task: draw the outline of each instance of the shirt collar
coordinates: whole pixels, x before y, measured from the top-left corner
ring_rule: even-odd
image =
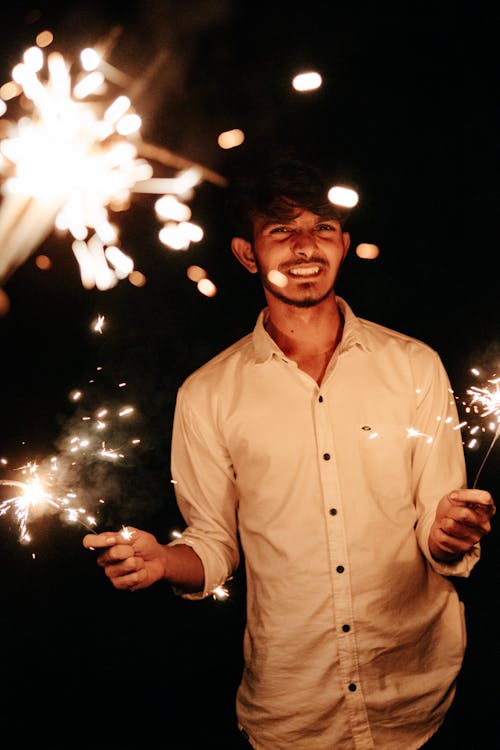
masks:
[[[339,353],[347,350],[355,346],[359,346],[362,350],[369,350],[370,348],[368,339],[361,319],[356,316],[351,308],[343,298],[337,296],[336,298],[341,312],[344,318],[344,327],[342,337],[338,349]],[[268,309],[266,306],[259,314],[252,335],[253,344],[256,364],[261,364],[267,361],[273,356],[286,357],[265,329],[265,322],[268,315]]]

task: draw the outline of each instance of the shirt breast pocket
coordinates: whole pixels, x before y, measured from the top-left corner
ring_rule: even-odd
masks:
[[[411,486],[412,440],[426,439],[422,436],[412,435],[411,430],[401,424],[375,422],[358,425],[358,448],[363,477],[367,485],[367,490],[373,495],[380,498],[391,499],[404,496],[408,496]]]

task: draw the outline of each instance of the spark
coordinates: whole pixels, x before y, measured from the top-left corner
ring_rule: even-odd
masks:
[[[225,600],[225,599],[229,598],[229,592],[227,588],[225,586],[219,585],[211,592],[214,599],[221,601]]]
[[[162,147],[144,142],[140,136],[141,120],[131,98],[138,86],[103,59],[98,49],[84,49],[80,56],[80,68],[57,51],[46,51],[37,45],[24,52],[23,60],[12,69],[12,82],[1,87],[0,116],[5,124],[0,142],[0,186],[3,199],[0,208],[0,284],[55,230],[71,236],[73,253],[79,266],[82,285],[86,288],[109,289],[134,273],[134,261],[120,246],[120,230],[113,218],[116,213],[128,210],[135,193],[157,193],[156,218],[163,224],[158,233],[159,241],[172,249],[184,249],[203,238],[203,229],[189,221],[191,212],[186,203],[193,197],[195,188],[203,179],[224,187],[228,181],[216,173]],[[25,108],[17,121],[5,119],[12,100]],[[154,162],[175,172],[172,178],[154,178]],[[130,97],[118,91],[125,86]]]
[[[472,386],[467,390],[467,394],[471,395],[473,399],[469,402],[471,407],[478,403],[482,408],[480,415],[482,417],[493,415],[500,421],[500,377],[498,377],[487,381],[491,386],[482,387]]]
[[[99,314],[96,320],[93,324],[93,330],[98,333],[101,334],[103,333],[103,327],[105,320],[104,316]]]
[[[120,417],[129,415],[129,414],[133,413],[134,409],[132,406],[127,406],[120,410],[118,414],[119,414]]]

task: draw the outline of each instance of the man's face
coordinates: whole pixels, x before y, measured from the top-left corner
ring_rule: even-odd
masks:
[[[324,219],[309,211],[298,209],[292,218],[283,223],[257,216],[254,222],[254,239],[252,248],[257,268],[266,296],[270,295],[288,304],[301,307],[310,307],[318,304],[328,297],[333,290],[340,267],[348,249],[350,239],[348,233],[343,232],[340,222],[335,219]]]

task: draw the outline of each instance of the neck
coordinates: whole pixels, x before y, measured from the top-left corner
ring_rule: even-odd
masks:
[[[269,334],[284,353],[292,358],[327,355],[329,359],[341,339],[343,327],[343,319],[334,295],[328,299],[329,304],[316,306],[308,308],[300,308],[289,305],[269,305],[269,312],[265,327]]]

